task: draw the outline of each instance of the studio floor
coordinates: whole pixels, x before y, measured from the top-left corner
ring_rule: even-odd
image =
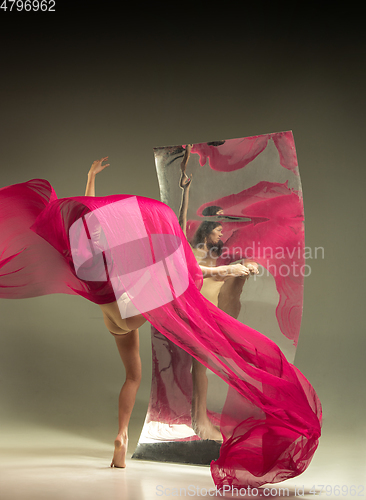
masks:
[[[0,481],[0,500],[59,500],[118,500],[139,500],[172,497],[185,497],[220,496],[215,490],[208,467],[157,463],[130,459],[140,432],[138,427],[130,429],[130,441],[132,445],[129,451],[126,469],[109,468],[112,454],[112,444],[60,431],[44,428],[30,427],[26,430],[18,425],[11,428],[1,430]],[[329,498],[358,499],[366,497],[366,465],[365,436],[354,434],[341,434],[324,429],[321,443],[308,470],[298,477],[280,484],[263,486],[257,490],[225,492],[225,498],[291,497],[314,498],[316,490],[318,498]]]

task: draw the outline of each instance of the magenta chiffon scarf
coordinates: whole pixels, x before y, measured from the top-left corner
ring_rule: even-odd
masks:
[[[172,300],[145,311],[132,299],[136,307],[156,329],[223,379],[229,386],[229,393],[221,418],[220,427],[224,440],[219,459],[211,464],[212,477],[218,488],[228,485],[235,487],[255,486],[278,482],[297,476],[307,468],[317,447],[321,426],[321,404],[313,388],[301,372],[288,362],[276,344],[260,333],[228,316],[204,298],[199,291],[202,284],[202,273],[172,210],[162,203],[148,198],[117,195],[102,197],[79,197],[59,199],[48,182],[39,178],[24,183],[2,188],[0,192],[0,297],[11,299],[32,297],[55,293],[78,294],[97,304],[109,303],[119,298],[109,276],[106,280],[81,278],[75,267],[75,261],[69,235],[70,229],[77,221],[102,208],[109,206],[108,215],[102,223],[109,226],[108,232],[128,233],[123,223],[126,205],[118,203],[133,198],[138,206],[143,222],[147,247],[151,247],[158,236],[173,237],[180,242],[185,262],[180,258],[183,269],[174,271],[181,276],[187,275],[187,287],[176,294],[171,286]],[[121,278],[137,265],[136,254],[129,245],[121,245],[117,252],[110,256],[109,270],[113,268]],[[152,271],[148,290],[154,289],[156,298],[162,292],[159,273]],[[144,262],[145,247],[139,243],[138,263]],[[151,248],[146,254],[146,265],[151,265]],[[167,279],[171,285],[174,279],[172,268]],[[250,412],[241,412],[240,400]],[[96,256],[90,256],[88,266],[92,265]],[[232,390],[240,397],[230,398]]]

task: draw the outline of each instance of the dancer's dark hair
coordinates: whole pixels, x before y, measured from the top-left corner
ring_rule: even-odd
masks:
[[[192,243],[193,248],[199,248],[203,246],[207,237],[207,246],[210,251],[216,253],[219,257],[222,252],[223,243],[221,240],[217,243],[211,245],[208,238],[212,231],[217,227],[223,225],[219,222],[211,221],[203,221],[198,228],[193,238]]]

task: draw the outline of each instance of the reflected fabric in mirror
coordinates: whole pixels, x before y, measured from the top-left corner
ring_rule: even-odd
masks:
[[[290,131],[251,137],[196,144],[154,148],[154,154],[162,201],[172,208],[177,217],[204,275],[202,295],[225,313],[265,335],[277,344],[291,364],[294,360],[301,322],[303,297],[303,282],[306,269],[304,258],[304,215],[300,179],[293,136]],[[238,396],[237,392],[186,352],[152,327],[152,343],[153,369],[151,394],[145,423],[133,458],[149,460],[207,465],[218,458],[222,439],[220,431],[221,416],[224,408],[227,414],[240,411],[243,420],[255,415],[259,410]]]

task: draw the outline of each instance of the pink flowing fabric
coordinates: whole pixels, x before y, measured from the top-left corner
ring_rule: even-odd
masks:
[[[100,198],[86,197],[58,199],[47,181],[37,179],[24,183],[0,189],[0,222],[1,236],[0,259],[0,297],[16,299],[55,293],[78,294],[97,304],[112,302],[126,291],[134,305],[158,331],[221,377],[230,387],[229,391],[240,397],[228,398],[221,416],[220,428],[224,438],[219,459],[211,464],[212,478],[219,489],[227,485],[235,487],[255,486],[282,481],[302,473],[309,464],[317,447],[321,425],[321,405],[313,388],[301,373],[288,362],[278,347],[265,336],[228,316],[204,298],[199,291],[202,284],[202,273],[173,211],[161,202],[145,198],[117,195]],[[102,252],[108,278],[102,282],[100,269],[90,275],[93,279],[82,279],[75,267],[75,244],[70,243],[70,231],[80,219],[86,220],[90,213],[96,214],[99,209],[102,216],[98,219],[105,234],[132,240],[116,247],[114,253]],[[135,272],[145,268],[150,268],[148,288],[156,290],[156,298],[167,292],[161,285],[162,275],[158,264],[164,260],[172,301],[162,300],[158,307],[144,311],[136,295],[130,293],[131,269]],[[132,236],[123,224],[128,209],[135,203],[143,221],[140,237]],[[98,254],[85,255],[84,277],[98,265]],[[177,291],[177,279],[187,274],[187,283]],[[252,410],[248,418],[241,410],[240,401]],[[112,281],[118,278],[122,288],[117,291]],[[178,254],[172,265],[164,257]]]

